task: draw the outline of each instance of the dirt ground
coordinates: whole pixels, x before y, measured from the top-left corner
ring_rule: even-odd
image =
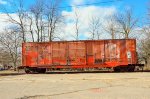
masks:
[[[108,73],[110,72],[102,73],[103,72],[97,73],[57,73],[37,74],[28,74],[12,72],[11,74],[7,72],[1,72],[0,70],[0,99],[150,99],[150,72],[144,72],[124,73]],[[5,76],[4,73],[6,74]]]

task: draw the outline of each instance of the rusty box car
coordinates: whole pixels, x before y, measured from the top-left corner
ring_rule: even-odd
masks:
[[[134,71],[135,66],[139,65],[137,60],[136,44],[136,40],[134,39],[116,39],[112,40],[91,40],[71,41],[62,41],[42,42],[27,42],[22,44],[22,64],[25,68],[26,73],[35,72],[41,73],[45,73],[47,68],[56,69],[78,69],[93,68],[97,69],[102,68],[113,68],[115,72],[116,71],[118,72],[122,70],[129,71]]]

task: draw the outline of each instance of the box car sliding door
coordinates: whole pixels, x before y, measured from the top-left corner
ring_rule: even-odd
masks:
[[[60,65],[67,65],[67,56],[68,58],[67,54],[68,48],[67,42],[52,42],[52,64],[53,66],[57,65],[55,66]]]
[[[86,63],[86,51],[85,42],[75,42],[71,41],[73,42],[68,42],[68,62],[67,60],[68,63],[66,64],[71,65],[85,65]]]
[[[87,64],[90,65],[99,64],[103,64],[105,60],[104,57],[104,40],[100,40],[102,41],[87,41],[86,44],[86,53],[87,57],[86,55],[87,60]]]
[[[126,46],[121,44],[125,43],[125,40],[119,40],[121,41],[117,40],[105,40],[104,43],[104,51],[105,63],[109,66],[113,66],[111,67],[116,66],[118,66],[120,61],[122,61],[123,56],[124,58],[124,53],[122,53],[126,50],[126,48],[121,46]],[[123,52],[121,52],[122,50]]]
[[[101,41],[97,41],[93,42],[93,53],[94,57],[93,55],[94,59],[94,64],[103,64],[105,61],[104,57],[105,59],[104,54],[104,42],[102,39]]]
[[[40,66],[48,66],[52,64],[52,51],[51,47],[52,49],[52,44],[50,43],[39,43],[38,46],[38,57],[37,58],[39,67]]]

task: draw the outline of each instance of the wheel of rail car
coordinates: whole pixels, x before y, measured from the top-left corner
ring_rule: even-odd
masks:
[[[46,71],[46,69],[44,68],[37,68],[37,72],[40,73],[45,73]]]
[[[120,72],[122,70],[118,67],[114,67],[114,72]]]
[[[32,72],[30,70],[27,66],[25,69],[25,73],[29,74],[30,73]]]
[[[128,68],[128,72],[134,72],[135,68],[135,66],[129,66]]]

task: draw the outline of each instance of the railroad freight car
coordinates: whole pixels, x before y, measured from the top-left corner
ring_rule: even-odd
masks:
[[[42,42],[31,42],[23,43],[22,46],[22,64],[24,68],[25,66],[25,72],[28,73],[32,72],[45,73],[47,68],[48,69],[70,69],[68,70],[75,69],[81,69],[92,68],[96,69],[105,68],[112,68],[117,72],[124,70],[122,71],[134,71],[135,66],[139,65],[137,60],[136,44],[136,40],[134,39],[116,39],[114,40],[93,40],[73,41],[62,41]]]

